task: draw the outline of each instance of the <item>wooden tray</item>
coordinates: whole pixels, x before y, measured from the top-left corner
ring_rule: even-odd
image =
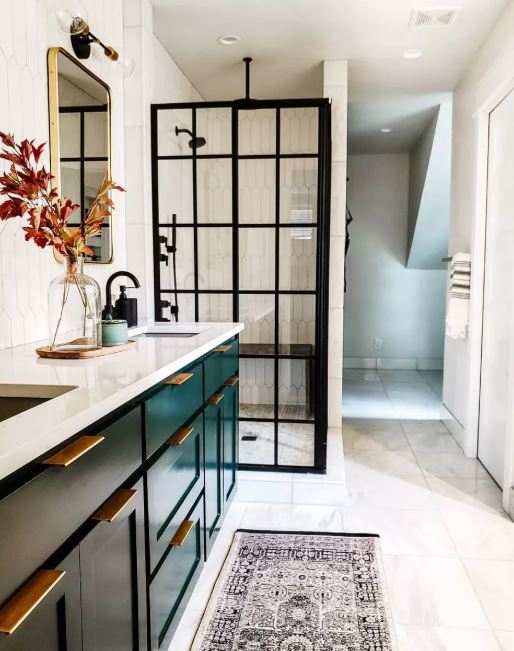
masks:
[[[49,346],[41,347],[36,349],[37,355],[44,358],[59,359],[88,359],[112,354],[128,350],[134,347],[136,344],[136,340],[130,340],[126,343],[114,346],[104,347],[94,350],[85,351],[80,350],[72,351],[52,351]]]

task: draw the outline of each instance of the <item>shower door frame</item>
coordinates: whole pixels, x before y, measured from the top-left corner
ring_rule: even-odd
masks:
[[[241,354],[241,358],[273,359],[274,363],[274,418],[252,418],[240,417],[238,421],[265,422],[274,424],[274,464],[239,464],[239,470],[257,470],[300,473],[326,473],[328,359],[329,271],[331,165],[331,104],[329,98],[309,98],[304,99],[215,101],[151,104],[151,160],[153,228],[154,311],[155,321],[163,322],[161,301],[168,295],[173,296],[173,290],[161,289],[160,260],[161,249],[160,228],[172,228],[170,223],[159,223],[158,160],[192,160],[193,204],[193,223],[187,226],[193,228],[194,240],[194,289],[178,289],[177,294],[193,294],[195,302],[195,320],[199,321],[199,295],[204,294],[232,294],[232,311],[234,322],[239,320],[239,294],[255,295],[262,294],[275,296],[274,349],[273,355]],[[291,228],[295,223],[280,222],[280,159],[315,158],[318,166],[317,191],[317,222],[301,226],[316,229],[317,238],[316,253],[316,290],[280,290],[278,285],[279,273],[279,228]],[[192,133],[197,137],[196,126],[197,109],[231,108],[231,154],[200,154],[193,148],[190,156],[158,155],[158,114],[160,110],[187,109],[192,111]],[[240,159],[264,159],[275,159],[275,222],[261,224],[239,224],[239,185],[238,164]],[[273,228],[275,232],[275,290],[240,290],[239,285],[239,226],[246,228]],[[232,223],[199,223],[197,203],[197,159],[232,159]],[[281,295],[315,295],[315,332],[314,353],[311,357],[279,354],[279,316],[278,303]],[[223,227],[232,229],[232,290],[198,289],[198,231],[199,227]],[[313,365],[313,419],[279,418],[278,364],[280,359],[309,360]],[[280,122],[281,108],[318,108],[318,153],[302,154],[280,154]],[[276,109],[276,145],[274,154],[238,154],[238,111]],[[314,465],[302,466],[279,465],[278,460],[278,423],[314,424]],[[177,224],[177,229],[185,226]]]

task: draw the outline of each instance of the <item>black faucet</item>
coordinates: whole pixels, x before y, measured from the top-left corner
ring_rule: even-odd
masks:
[[[128,271],[119,271],[112,274],[108,279],[106,283],[106,304],[101,315],[104,320],[109,315],[114,316],[114,309],[112,305],[111,291],[111,287],[112,283],[116,278],[121,277],[126,277],[130,279],[134,284],[134,288],[139,288],[140,284],[138,280],[135,275]]]

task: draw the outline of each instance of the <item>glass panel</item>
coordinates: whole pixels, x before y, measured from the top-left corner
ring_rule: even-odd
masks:
[[[280,465],[301,466],[312,466],[314,463],[314,425],[299,423],[278,423],[278,462]]]
[[[274,465],[274,423],[267,422],[245,421],[240,421],[239,426],[239,434],[240,438],[239,449],[239,463]]]
[[[107,106],[104,111],[84,112],[84,149],[85,157],[103,157],[107,158],[108,154],[108,117]]]
[[[159,214],[159,223],[172,223],[172,213],[177,214],[177,223],[193,223],[193,164],[192,160],[159,160],[158,165]]]
[[[228,322],[233,322],[233,298],[232,294],[199,294],[199,321]]]
[[[289,154],[304,153],[317,153],[318,149],[318,109],[315,107],[306,107],[302,108],[289,108],[281,110],[281,130],[280,147],[281,153]]]
[[[198,251],[199,289],[223,289],[228,290],[232,289],[233,284],[232,273],[232,229],[223,227],[198,227]],[[193,260],[193,249],[190,249],[189,254]]]
[[[190,156],[192,151],[188,144],[191,138],[187,133],[176,135],[175,128],[184,128],[192,131],[192,109],[162,109],[157,111],[158,145],[158,156]]]
[[[241,290],[274,290],[275,286],[275,229],[269,228],[239,228],[239,284]]]
[[[240,416],[244,418],[274,418],[274,365],[275,363],[273,359],[263,359],[247,358],[241,357],[239,369],[240,375]]]
[[[278,414],[279,418],[290,420],[298,419],[303,420],[313,418],[314,408],[313,382],[314,376],[314,360],[310,359],[280,359],[279,364],[278,380],[279,388],[279,403]]]
[[[195,299],[194,294],[184,294],[180,293],[176,295],[179,309],[178,320],[179,322],[188,323],[195,322]],[[162,308],[162,317],[174,322],[174,318],[171,314],[170,307]],[[171,305],[175,305],[175,297],[173,293],[162,293],[162,299],[170,301]]]
[[[298,356],[314,355],[315,335],[315,295],[280,295],[279,300],[279,353]]]
[[[231,108],[227,107],[219,107],[217,108],[197,109],[196,118],[196,133],[197,137],[202,137],[206,139],[206,144],[197,150],[198,154],[232,154],[232,135]]]
[[[176,228],[176,249],[177,289],[194,289],[194,259],[193,252],[194,248],[193,244],[194,228]],[[167,261],[160,261],[160,272],[161,290],[167,290],[175,289],[173,273],[173,254],[166,252],[165,246],[161,244],[160,250],[162,254],[167,255]],[[170,245],[172,240],[172,229],[168,228],[161,228],[159,231],[160,235],[167,237]]]
[[[78,158],[81,156],[80,135],[80,113],[75,113],[61,112],[59,116],[60,154],[60,158]],[[67,197],[70,195],[62,195]],[[62,168],[61,173],[62,176]]]
[[[240,159],[238,164],[239,202],[239,222],[257,224],[275,222],[275,212],[276,162],[272,159]]]
[[[197,209],[198,223],[232,223],[232,159],[198,159],[197,164]]]
[[[107,169],[108,161],[86,161],[84,164],[84,204],[85,212],[87,212],[95,200]]]
[[[314,158],[304,158],[300,159],[282,159],[280,163],[280,221],[284,223],[305,224],[316,223],[317,217],[318,160]]]
[[[238,154],[243,155],[268,154],[274,154],[276,150],[276,113],[275,109],[260,109],[256,110],[240,110],[238,113]]]
[[[239,299],[239,321],[245,322],[245,330],[240,333],[240,352],[243,354],[263,354],[270,355],[274,354],[274,344],[275,338],[274,334],[275,322],[275,299],[274,295],[260,294],[254,295],[244,294],[240,294]]]
[[[306,291],[316,291],[316,237],[317,233],[315,228],[307,228],[303,227],[299,228],[280,228],[279,288],[283,290]]]
[[[61,162],[60,166],[61,180],[61,187],[59,188],[61,195],[70,199],[76,204],[82,204],[81,193],[81,166],[80,162]],[[77,225],[81,223],[80,210],[78,210],[71,216],[69,224],[72,225]]]

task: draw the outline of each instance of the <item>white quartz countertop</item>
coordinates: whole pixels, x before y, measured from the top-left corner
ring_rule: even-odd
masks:
[[[134,398],[243,330],[244,325],[239,323],[204,323],[182,324],[175,325],[158,325],[132,329],[129,336],[138,343],[131,350],[87,360],[64,360],[44,359],[37,357],[35,350],[38,344],[30,344],[0,351],[0,396],[16,394],[17,387],[11,385],[29,385],[32,391],[35,385],[52,386],[74,386],[72,390],[26,411],[0,422],[0,480],[66,440],[78,432]],[[194,337],[153,337],[136,336],[145,332],[198,332]]]

